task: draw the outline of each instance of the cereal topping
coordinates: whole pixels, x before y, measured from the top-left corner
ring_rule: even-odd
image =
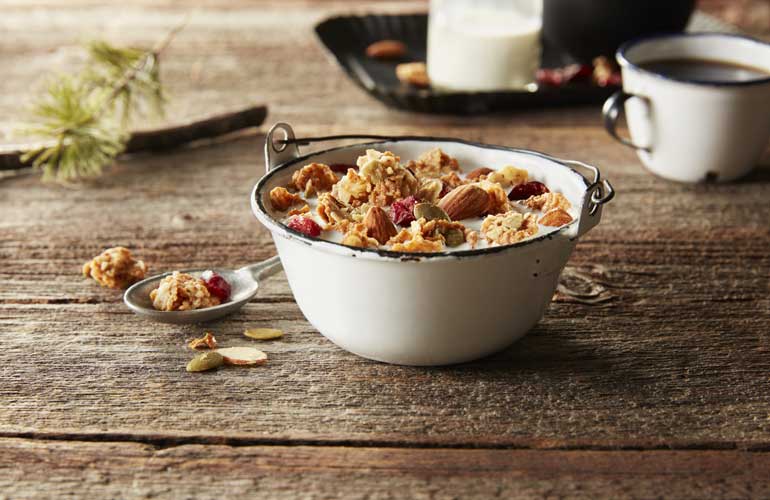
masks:
[[[487,214],[494,214],[505,213],[511,208],[505,190],[497,183],[486,180],[482,180],[477,185],[486,191],[489,197],[489,204],[487,210]]]
[[[95,257],[83,266],[82,272],[85,277],[91,277],[104,287],[120,289],[126,288],[132,284],[143,279],[147,271],[147,267],[143,261],[134,259],[128,249],[123,247],[114,247],[106,250],[101,254]]]
[[[567,224],[573,220],[570,214],[564,210],[560,208],[556,208],[546,213],[543,217],[540,218],[539,223],[545,226],[559,227]]]
[[[501,185],[501,187],[506,188],[520,184],[526,183],[528,179],[528,171],[511,166],[507,166],[499,170],[492,172],[487,175],[487,180]]]
[[[417,191],[415,194],[415,198],[424,201],[435,203],[439,200],[444,189],[444,184],[441,180],[432,178],[423,178]]]
[[[448,155],[439,148],[434,148],[420,156],[416,162],[409,162],[408,167],[413,169],[416,175],[421,178],[429,177],[430,178],[438,178],[446,174],[459,170],[459,165],[457,160]]]
[[[287,214],[288,216],[299,215],[305,214],[310,212],[310,208],[309,205],[305,204],[302,208],[290,210]]]
[[[378,248],[380,244],[379,241],[371,237],[369,237],[366,225],[362,223],[356,224],[348,224],[343,238],[342,243],[349,246],[361,248]]]
[[[423,231],[424,227],[429,222],[422,218],[412,222],[408,229],[403,229],[393,238],[389,242],[393,251],[414,252],[441,252],[444,248],[443,239],[441,235],[435,235],[428,231]]]
[[[493,245],[506,245],[516,243],[536,234],[538,230],[537,221],[534,214],[522,214],[515,211],[511,211],[504,214],[498,215],[491,215],[485,218],[480,229],[488,242]]]
[[[571,205],[564,195],[560,193],[554,193],[550,192],[544,194],[533,196],[525,200],[524,204],[530,208],[544,212],[548,212],[556,208],[560,208],[566,211],[570,209]]]
[[[437,147],[404,164],[393,152],[370,149],[357,158],[355,167],[349,162],[338,164],[347,166],[346,174],[338,180],[332,168],[320,163],[308,164],[293,174],[291,185],[270,192],[275,205],[288,198],[293,208],[282,219],[284,225],[308,235],[353,247],[408,252],[442,252],[454,249],[463,250],[513,244],[542,233],[550,232],[572,220],[571,204],[563,194],[550,191],[549,187],[535,179],[525,170],[509,165],[496,170],[486,166],[471,165],[466,175],[461,171],[457,160]],[[301,193],[291,194],[296,189]]]
[[[150,298],[153,302],[153,307],[158,310],[165,311],[180,311],[198,309],[220,305],[220,300],[211,294],[202,279],[194,277],[185,273],[175,272],[160,281],[158,288],[150,292]]]
[[[269,194],[269,198],[272,206],[275,210],[282,211],[286,211],[292,206],[301,204],[305,201],[299,196],[290,192],[285,187],[274,187]]]
[[[349,169],[347,173],[332,189],[332,195],[338,200],[346,205],[355,206],[360,205],[368,200],[371,187],[370,183],[356,172],[354,169]]]
[[[323,192],[329,191],[339,180],[329,166],[319,163],[312,163],[303,167],[292,175],[292,183],[296,189],[303,192],[306,197],[310,197]]]

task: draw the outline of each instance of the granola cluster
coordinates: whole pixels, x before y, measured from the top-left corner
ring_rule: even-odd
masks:
[[[114,247],[108,249],[85,264],[82,269],[82,272],[85,277],[91,277],[104,287],[120,289],[126,288],[132,284],[143,279],[147,271],[147,267],[143,261],[134,259],[128,249],[123,247]]]
[[[337,175],[339,164],[335,168],[319,163],[312,163],[295,172],[289,185],[274,188],[268,195],[273,209],[284,214],[282,220],[290,228],[310,236],[316,236],[352,247],[381,249],[402,252],[442,252],[448,249],[470,249],[486,246],[510,245],[534,236],[550,227],[559,227],[572,222],[571,205],[565,196],[530,178],[526,170],[511,165],[500,168],[478,167],[464,174],[457,160],[437,147],[404,164],[392,152],[369,149],[342,175]]]
[[[204,280],[185,273],[175,272],[161,280],[158,288],[151,291],[150,296],[154,308],[161,311],[181,311],[205,308],[215,306],[221,303],[220,299],[211,293]]]

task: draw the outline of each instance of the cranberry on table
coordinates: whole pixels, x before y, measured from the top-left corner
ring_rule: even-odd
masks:
[[[532,196],[544,194],[549,192],[548,187],[541,183],[536,181],[532,181],[514,186],[507,198],[512,201],[526,199]]]
[[[206,271],[200,276],[210,294],[220,299],[221,302],[225,302],[229,299],[231,292],[231,285],[220,275],[211,271]]]
[[[322,229],[315,221],[307,217],[299,216],[295,216],[288,222],[287,226],[292,229],[309,236],[316,237],[320,236]]]

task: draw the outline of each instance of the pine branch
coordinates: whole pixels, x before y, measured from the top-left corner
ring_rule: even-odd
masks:
[[[160,80],[159,56],[183,27],[184,23],[171,30],[152,50],[114,47],[100,40],[88,44],[89,62],[80,75],[59,77],[49,84],[45,95],[34,105],[32,115],[35,122],[24,131],[43,140],[42,145],[26,152],[21,158],[22,163],[31,162],[33,166],[42,169],[44,179],[66,182],[100,175],[103,167],[111,163],[124,149],[129,136],[128,129],[133,115],[153,113],[163,114],[164,95]]]
[[[202,119],[176,125],[132,133],[125,145],[124,153],[128,154],[146,151],[157,151],[176,148],[191,143],[221,136],[252,127],[257,127],[263,123],[267,113],[267,107],[263,105],[255,105],[240,110],[219,114]],[[55,141],[33,144],[21,144],[0,146],[0,171],[9,171],[26,169],[30,167],[32,162],[23,160],[29,151],[50,148],[54,145]]]

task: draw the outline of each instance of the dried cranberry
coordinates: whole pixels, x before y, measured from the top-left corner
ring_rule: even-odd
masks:
[[[302,233],[308,236],[316,237],[320,236],[322,229],[315,221],[309,218],[301,216],[295,216],[288,222],[287,226],[292,229]]]
[[[536,79],[538,84],[546,86],[554,86],[556,87],[561,86],[564,81],[564,76],[562,72],[558,69],[539,69],[536,74]]]
[[[559,68],[546,68],[538,70],[536,76],[537,82],[542,85],[558,87],[568,83],[589,81],[595,71],[591,65],[579,64],[573,64]]]
[[[335,163],[330,165],[329,164],[330,169],[334,172],[339,173],[346,174],[349,169],[357,170],[358,168],[356,165],[340,163]]]
[[[594,71],[593,66],[584,64],[574,64],[564,68],[564,73],[565,81],[571,83],[573,82],[590,80],[592,76]]]
[[[231,285],[220,275],[211,271],[206,271],[200,276],[204,283],[210,294],[220,299],[221,302],[225,302],[229,299],[231,292]]]
[[[417,203],[415,196],[409,196],[409,197],[401,199],[393,203],[391,207],[391,213],[393,221],[400,226],[409,226],[411,222],[415,220],[414,211],[414,207]]]
[[[508,195],[508,199],[513,201],[526,199],[532,196],[544,194],[549,192],[548,187],[541,183],[536,181],[532,181],[526,183],[515,185]]]

